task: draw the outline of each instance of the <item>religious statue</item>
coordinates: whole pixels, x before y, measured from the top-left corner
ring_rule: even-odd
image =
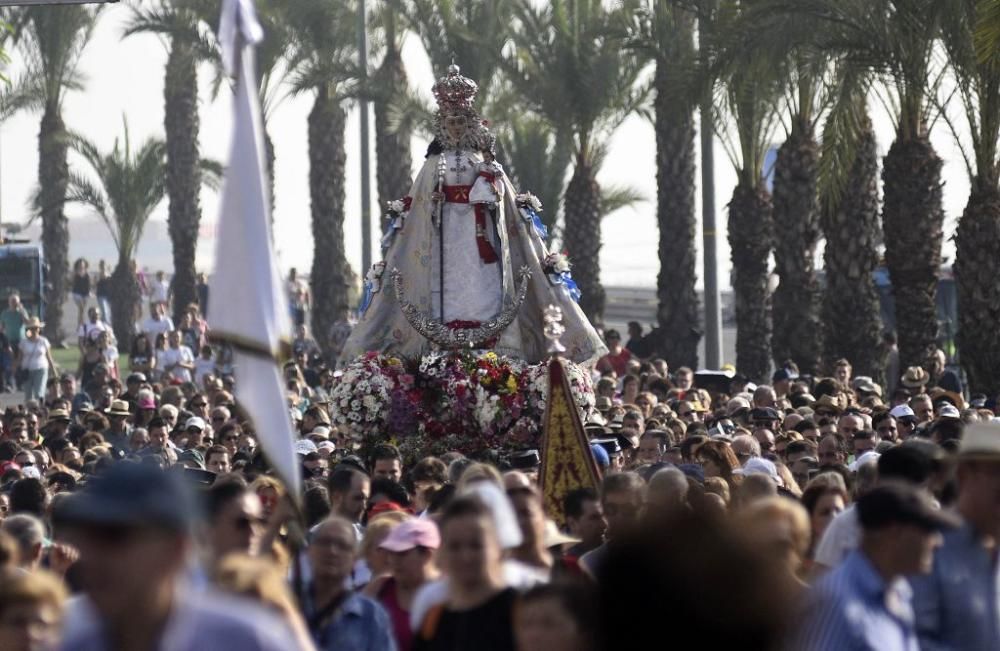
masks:
[[[414,359],[438,347],[454,348],[453,341],[468,342],[466,348],[490,349],[534,364],[547,356],[542,312],[551,304],[561,308],[564,317],[566,357],[578,363],[594,362],[607,351],[598,334],[575,302],[580,297],[564,256],[547,251],[545,227],[538,216],[541,204],[530,194],[518,195],[495,157],[495,139],[473,106],[478,87],[474,81],[462,75],[454,64],[432,89],[437,103],[436,135],[408,196],[389,204],[389,226],[382,243],[383,257],[367,274],[358,323],[345,345],[342,359],[349,360],[370,351],[389,352]]]

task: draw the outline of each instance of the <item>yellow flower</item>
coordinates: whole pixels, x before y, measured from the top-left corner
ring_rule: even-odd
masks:
[[[508,392],[512,394],[517,392],[517,382],[514,376],[509,376],[507,382],[507,388]]]
[[[485,354],[485,358],[491,361],[495,361],[499,358],[498,357],[495,352],[491,351],[490,351]]]

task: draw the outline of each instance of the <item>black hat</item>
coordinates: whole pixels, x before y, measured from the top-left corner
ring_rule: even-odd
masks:
[[[344,469],[352,469],[367,474],[368,472],[364,465],[364,463],[360,457],[352,454],[345,456],[339,460],[333,470]]]
[[[112,465],[104,474],[100,474],[89,480],[84,489],[60,502],[54,515],[55,520],[70,524],[117,527],[121,526],[158,528],[176,531],[187,531],[197,514],[197,504],[189,489],[178,474],[162,471],[152,465],[127,462],[120,462]]]
[[[770,407],[764,407],[762,408],[755,408],[751,411],[750,416],[751,421],[762,421],[766,420],[771,421],[776,421],[781,420],[781,418],[776,410]]]
[[[509,456],[509,464],[512,469],[521,470],[530,470],[539,467],[541,462],[539,451],[536,449],[532,449],[513,453]]]
[[[610,456],[622,454],[622,450],[617,438],[605,438],[601,439],[595,439],[590,442],[601,445]]]
[[[858,518],[863,530],[875,530],[894,524],[911,524],[929,530],[938,530],[957,527],[960,523],[957,517],[940,509],[935,507],[928,493],[911,484],[898,481],[885,481],[860,497],[857,503]]]

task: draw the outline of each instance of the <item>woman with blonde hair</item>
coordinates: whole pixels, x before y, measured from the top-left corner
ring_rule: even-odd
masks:
[[[503,479],[500,473],[494,466],[483,463],[474,463],[464,470],[459,478],[457,485],[457,493],[463,493],[471,485],[481,481],[491,482],[497,485],[498,487],[503,488]]]
[[[380,547],[397,525],[413,517],[404,511],[386,511],[369,520],[360,544],[360,554],[361,560],[367,567],[369,579],[366,583],[364,590],[365,596],[374,597],[373,586],[377,579],[390,575],[389,554]]]
[[[485,503],[475,496],[465,495],[456,498],[445,507],[440,519],[440,538],[439,565],[447,578],[443,602],[430,609],[420,620],[420,625],[414,633],[414,651],[445,651],[476,648],[482,651],[513,651],[515,647],[512,624],[516,591],[508,585],[503,569],[503,549],[494,517]]]
[[[279,565],[269,559],[240,554],[231,554],[223,558],[215,573],[215,584],[224,591],[251,599],[276,612],[289,626],[293,633],[299,648],[305,651],[311,651],[316,648],[303,618],[288,586],[285,573]]]

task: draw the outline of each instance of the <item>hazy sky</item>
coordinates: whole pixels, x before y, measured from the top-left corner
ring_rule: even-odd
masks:
[[[106,150],[122,132],[122,116],[127,117],[134,142],[163,133],[163,77],[166,51],[162,42],[150,34],[121,40],[122,29],[131,11],[125,3],[107,6],[80,66],[87,78],[86,91],[68,96],[63,115],[69,127],[87,135]],[[603,231],[602,273],[605,284],[654,287],[658,268],[655,205],[654,143],[652,125],[637,117],[629,119],[616,133],[607,162],[599,178],[601,182],[635,185],[649,200],[636,208],[619,211],[605,219]],[[310,226],[306,119],[312,100],[307,96],[285,100],[274,113],[269,126],[276,149],[276,193],[275,235],[281,267],[309,268],[313,254]],[[40,115],[21,114],[0,126],[0,208],[4,222],[23,220],[29,196],[37,181],[37,138]],[[226,89],[213,101],[210,90],[213,70],[201,68],[201,139],[203,155],[225,162],[230,134],[230,96]],[[950,239],[967,198],[968,184],[963,163],[943,123],[939,123],[932,140],[945,162],[946,239]],[[360,262],[360,207],[358,111],[352,106],[348,123],[347,221],[345,235],[348,257],[357,272]],[[725,238],[726,207],[736,179],[720,145],[715,147],[719,238],[720,284],[729,286],[729,248]],[[81,208],[71,208],[68,213],[82,235],[71,246],[71,256],[116,258],[113,243],[92,238],[96,226]],[[199,267],[210,271],[216,249],[213,226],[217,218],[218,196],[208,190],[202,193],[203,223],[198,252]],[[403,52],[411,81],[427,98],[434,76],[417,38],[409,36]],[[140,249],[140,264],[169,268],[170,252],[165,227],[154,225],[149,228]],[[880,150],[883,155],[891,142],[892,128],[886,119],[876,116]],[[414,162],[419,165],[426,143],[414,140]],[[19,54],[14,50],[10,75],[17,76]],[[166,200],[153,218],[161,222],[166,219]],[[947,240],[944,255],[953,257],[954,246]],[[701,273],[701,245],[699,224],[699,286]],[[529,180],[522,190],[531,190]],[[372,233],[380,231],[376,221]],[[71,166],[81,162],[71,158]]]

